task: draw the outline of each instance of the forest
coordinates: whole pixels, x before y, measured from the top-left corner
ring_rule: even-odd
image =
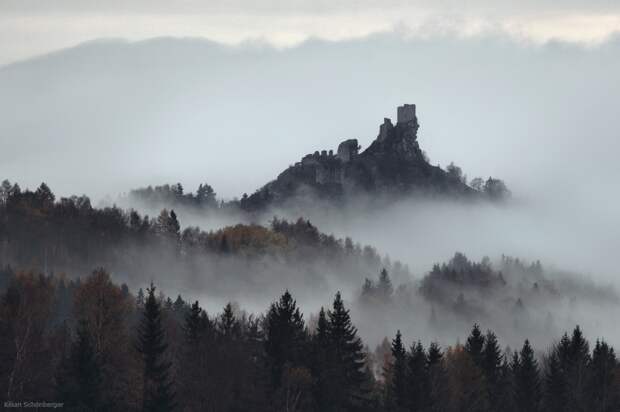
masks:
[[[164,209],[153,218],[132,209],[123,209],[116,206],[95,208],[86,196],[57,198],[45,182],[35,190],[22,190],[18,184],[5,181],[0,187],[0,264],[20,268],[35,269],[46,274],[53,273],[75,276],[92,271],[96,267],[104,267],[112,273],[121,273],[129,285],[141,285],[149,282],[154,275],[168,288],[173,287],[199,289],[208,286],[212,292],[232,298],[231,294],[254,290],[265,301],[271,297],[263,296],[266,292],[253,287],[254,281],[270,282],[275,277],[289,287],[307,284],[307,289],[330,291],[330,275],[337,273],[338,284],[358,284],[360,273],[377,273],[384,265],[395,276],[408,277],[408,267],[397,261],[386,261],[371,245],[362,245],[349,238],[337,238],[333,235],[320,232],[310,221],[300,218],[292,222],[274,217],[267,224],[239,223],[208,231],[195,226],[181,226],[180,218],[173,209]],[[253,273],[251,278],[243,273]]]
[[[0,302],[0,391],[8,402],[42,402],[73,411],[135,410],[150,411],[386,411],[617,411],[620,406],[620,367],[613,348],[603,340],[589,342],[578,325],[547,348],[535,348],[526,338],[518,349],[502,349],[498,336],[474,323],[466,342],[443,347],[421,335],[408,341],[397,331],[373,352],[362,341],[339,291],[316,315],[305,319],[292,294],[286,290],[261,314],[250,314],[229,303],[218,313],[208,313],[196,302],[165,296],[153,283],[133,294],[125,284],[115,284],[103,268],[76,280],[5,269],[3,290]]]
[[[410,279],[408,266],[381,256],[374,248],[322,233],[307,220],[288,221],[274,217],[268,226],[247,223],[210,231],[190,226],[182,228],[176,212],[165,209],[155,218],[117,207],[95,208],[86,196],[58,199],[44,182],[33,192],[4,180],[0,190],[0,390],[9,407],[57,407],[77,411],[461,411],[616,411],[620,406],[620,367],[613,348],[601,337],[590,343],[579,325],[557,335],[553,343],[535,347],[538,336],[524,335],[525,304],[540,313],[543,302],[570,298],[618,303],[615,293],[581,283],[562,281],[538,262],[527,263],[505,255],[497,266],[486,258],[476,263],[459,252],[447,263],[435,265],[418,283],[392,284],[392,279]],[[188,266],[204,276],[207,271],[217,275],[203,283],[225,295],[218,287],[238,275],[250,284],[276,268],[292,278],[296,269],[307,267],[298,284],[317,286],[321,271],[329,267],[361,288],[358,297],[349,301],[327,282],[320,288],[321,309],[304,315],[292,289],[269,287],[271,305],[251,313],[232,300],[219,311],[207,311],[199,302],[177,294],[166,296],[166,285],[183,283],[182,272]],[[439,342],[434,331],[454,327],[446,313],[474,326],[464,342]],[[418,310],[414,300],[422,299],[433,307],[428,332],[405,338],[401,333],[417,323],[426,323],[425,314],[401,318]],[[365,328],[380,321],[386,334],[374,348],[363,337],[351,313],[358,310]],[[500,316],[497,308],[507,303],[519,309],[520,319]],[[211,189],[203,185],[210,207],[218,207]],[[484,329],[475,322],[502,323],[501,328]],[[358,283],[367,273],[377,273],[379,278]],[[158,273],[158,281],[146,280],[148,273]],[[170,187],[147,193],[169,193]],[[544,322],[547,334],[556,330]],[[516,336],[520,346],[511,348]],[[157,265],[159,272],[147,271]]]

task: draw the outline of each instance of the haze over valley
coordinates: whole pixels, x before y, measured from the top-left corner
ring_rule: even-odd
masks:
[[[613,411],[620,406],[620,365],[612,348],[620,346],[616,320],[620,307],[620,224],[618,100],[620,93],[620,10],[605,2],[573,2],[571,7],[548,2],[495,5],[479,0],[463,8],[441,3],[361,2],[354,16],[347,1],[326,5],[232,2],[186,3],[174,14],[164,2],[100,5],[63,0],[56,11],[30,1],[0,6],[0,34],[27,40],[18,48],[0,38],[0,357],[0,392],[10,408],[41,401],[38,407],[66,407],[70,410],[213,411]]]

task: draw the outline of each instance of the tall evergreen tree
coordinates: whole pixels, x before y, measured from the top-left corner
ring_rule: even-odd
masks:
[[[483,358],[482,351],[483,353],[484,343],[485,339],[480,329],[478,324],[474,324],[471,332],[467,339],[465,346],[465,349],[473,361],[476,366],[482,369],[483,367]]]
[[[168,345],[165,340],[165,334],[162,322],[162,316],[160,304],[155,296],[155,287],[152,283],[148,289],[142,318],[138,330],[138,337],[136,347],[142,358],[144,368],[143,373],[143,411],[163,412],[173,410],[175,406],[172,380],[170,376],[171,363],[165,358]]]
[[[235,339],[240,332],[240,326],[234,314],[231,303],[228,303],[224,308],[223,312],[220,316],[218,324],[218,329],[224,338]]]
[[[200,332],[200,322],[202,310],[197,300],[191,305],[190,309],[186,315],[185,320],[184,329],[186,340],[189,345],[193,344],[198,341],[199,336]]]
[[[567,389],[564,372],[560,358],[560,350],[558,346],[553,346],[546,359],[544,379],[544,386],[543,405],[545,411],[554,412],[563,412],[566,408]]]
[[[329,324],[325,310],[321,306],[317,322],[317,327],[312,338],[313,360],[311,367],[315,379],[314,394],[318,410],[325,411],[329,411],[335,397],[334,392],[338,390],[331,383],[334,374],[333,357],[329,333]]]
[[[390,369],[391,373],[390,380],[390,393],[389,400],[393,403],[395,410],[405,410],[408,403],[407,400],[408,387],[407,364],[407,356],[405,348],[403,344],[400,330],[398,330],[395,337],[392,341],[391,348],[391,352],[393,361]]]
[[[384,301],[388,301],[391,297],[393,292],[393,286],[387,270],[383,268],[380,273],[378,282],[377,286],[377,290],[381,299]]]
[[[87,322],[83,320],[78,323],[76,340],[72,345],[69,357],[62,360],[57,386],[60,400],[65,403],[65,407],[69,410],[73,410],[77,411],[88,410],[96,411],[105,409],[105,405],[102,405],[101,392],[101,386],[102,382],[101,369],[89,331]]]
[[[265,351],[270,365],[273,390],[279,386],[285,364],[289,363],[292,367],[302,364],[306,341],[305,326],[302,315],[290,293],[287,290],[281,297],[278,302],[272,304],[266,318],[266,328]]]
[[[447,377],[443,362],[444,355],[438,343],[432,341],[428,349],[427,360],[427,374],[429,378],[428,411],[433,412],[439,412],[445,410],[444,406],[447,398],[446,394],[447,390]]]
[[[185,344],[181,355],[180,364],[181,375],[179,379],[179,398],[182,409],[195,410],[206,410],[213,396],[213,391],[210,379],[213,374],[213,366],[210,361],[210,356],[212,352],[212,342],[208,341],[211,324],[209,319],[196,300],[186,313],[183,328]]]
[[[416,411],[420,411],[426,408],[428,401],[429,380],[427,368],[427,359],[425,351],[420,341],[411,345],[409,358],[408,379],[409,402],[408,403],[410,410]]]
[[[501,409],[500,401],[501,401],[499,396],[501,393],[499,386],[500,373],[502,364],[502,356],[496,335],[489,330],[484,340],[484,348],[482,354],[482,368],[486,381],[490,405],[492,410],[497,410]]]
[[[362,389],[368,376],[364,373],[365,363],[365,354],[363,350],[363,344],[357,334],[357,329],[352,323],[349,312],[344,306],[340,292],[338,292],[333,303],[332,310],[328,312],[330,337],[334,358],[334,365],[338,373],[338,377],[334,383],[341,389],[339,398],[334,406],[345,410],[362,408],[368,401],[367,394]]]
[[[503,355],[501,364],[499,368],[496,388],[497,392],[491,398],[491,410],[494,411],[511,412],[515,411],[514,399],[514,378],[507,355]]]
[[[521,350],[516,362],[513,362],[513,367],[515,383],[515,398],[516,410],[519,412],[535,412],[539,410],[541,393],[540,386],[540,380],[538,364],[535,358],[533,350],[528,340],[525,340],[524,344]]]
[[[590,366],[589,381],[587,387],[587,396],[589,409],[594,412],[608,412],[620,410],[620,389],[618,381],[618,363],[613,348],[609,346],[606,342],[597,340],[592,355],[592,359]]]
[[[434,366],[440,363],[443,358],[443,354],[439,345],[437,342],[431,342],[428,350],[427,361],[427,368],[429,369]]]
[[[589,348],[589,344],[585,338],[579,326],[576,326],[571,337],[568,349],[568,359],[564,369],[567,376],[566,381],[568,385],[567,390],[568,397],[567,402],[567,407],[569,411],[580,411],[587,410],[589,407],[586,397],[586,384],[588,380],[589,365],[590,359]]]

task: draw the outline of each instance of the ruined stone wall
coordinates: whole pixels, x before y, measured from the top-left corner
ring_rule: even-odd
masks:
[[[357,139],[349,139],[339,144],[337,152],[337,155],[340,160],[344,162],[348,162],[354,157],[358,155],[359,145]]]
[[[406,123],[414,121],[417,121],[416,114],[416,108],[415,104],[405,104],[397,108],[397,123]]]

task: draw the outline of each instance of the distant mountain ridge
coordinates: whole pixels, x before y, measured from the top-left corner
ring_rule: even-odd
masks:
[[[284,205],[289,202],[311,195],[316,198],[338,201],[346,200],[348,196],[363,194],[374,195],[406,195],[411,194],[440,195],[470,199],[481,198],[486,196],[496,199],[504,198],[509,192],[501,180],[490,178],[485,182],[477,178],[469,186],[460,169],[452,164],[445,170],[437,166],[431,165],[418,143],[417,134],[419,127],[415,104],[405,104],[397,108],[397,121],[395,126],[389,118],[385,118],[379,129],[379,134],[366,150],[360,153],[360,147],[357,139],[348,139],[339,144],[337,152],[324,150],[305,155],[301,160],[285,170],[274,180],[268,183],[250,196],[244,195],[240,202],[241,208],[247,210],[260,210],[270,205]]]

